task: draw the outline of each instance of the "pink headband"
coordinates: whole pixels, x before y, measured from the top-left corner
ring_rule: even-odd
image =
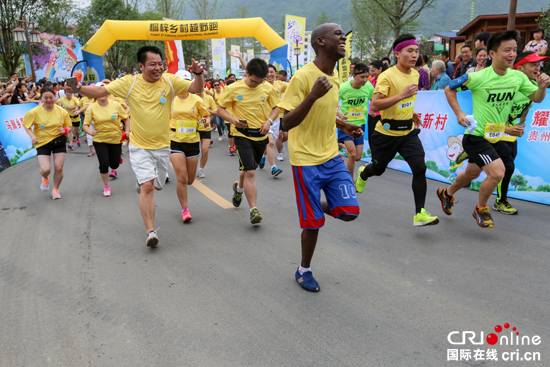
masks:
[[[415,39],[411,39],[403,42],[399,44],[394,48],[394,52],[397,52],[406,47],[412,45],[418,45],[417,41]]]

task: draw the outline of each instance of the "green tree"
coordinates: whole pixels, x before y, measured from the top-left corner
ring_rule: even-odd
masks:
[[[412,31],[420,24],[415,20],[419,17],[423,10],[434,7],[436,0],[372,0],[382,11],[384,16],[380,18],[385,24],[389,28],[393,31],[394,39],[396,37],[405,31]],[[359,0],[363,2],[368,2],[369,0]],[[372,22],[375,19],[371,19]]]
[[[385,23],[383,19],[385,15],[380,7],[372,0],[351,0],[351,26],[354,32],[353,39],[353,48],[358,51],[361,56],[361,61],[366,56],[374,58],[379,58],[388,54],[391,36],[391,31]]]
[[[542,13],[540,17],[536,20],[538,24],[539,27],[544,30],[543,36],[544,35],[548,35],[550,31],[550,7],[549,5],[548,9],[541,9]],[[544,65],[541,71],[542,72],[549,73],[550,71],[550,63],[544,63]],[[550,53],[547,51],[546,56]],[[548,41],[547,37],[543,38],[547,40]]]
[[[518,190],[518,187],[525,186],[526,186],[528,182],[524,177],[524,176],[520,174],[516,174],[511,177],[510,184],[511,185],[513,186],[515,190]]]
[[[27,52],[27,47],[20,43],[14,41],[12,30],[18,26],[15,20],[26,17],[28,21],[34,22],[38,30],[44,32],[63,35],[67,35],[68,32],[66,28],[73,19],[73,12],[66,10],[75,8],[70,0],[0,0],[0,66],[8,73],[15,72],[20,63],[21,56]],[[37,46],[33,44],[31,52],[35,54],[39,52]]]
[[[151,0],[147,5],[147,10],[154,13],[158,13],[162,14],[164,18],[173,19],[183,19],[185,11],[185,2],[176,0]]]
[[[432,161],[427,161],[426,163],[426,167],[431,170],[438,173],[439,169],[437,165],[436,162]]]
[[[536,189],[537,192],[550,192],[550,185],[548,184],[544,184],[546,185],[539,185]]]
[[[328,16],[328,15],[324,10],[316,17],[315,26],[316,27],[323,24],[328,23],[332,23],[334,22],[334,18]]]

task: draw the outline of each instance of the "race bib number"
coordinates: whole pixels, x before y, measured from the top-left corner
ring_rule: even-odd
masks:
[[[188,120],[184,121],[177,121],[176,124],[176,137],[179,138],[190,138],[196,135],[196,130],[197,122],[195,121]]]
[[[354,121],[355,120],[364,120],[364,107],[362,106],[360,107],[349,107],[348,112],[348,120]]]
[[[400,101],[397,105],[397,109],[396,113],[401,114],[405,114],[414,112],[415,100],[416,96],[414,96]]]
[[[503,123],[499,124],[487,124],[485,127],[485,139],[491,143],[495,143],[502,139],[504,136],[505,125],[506,124]]]

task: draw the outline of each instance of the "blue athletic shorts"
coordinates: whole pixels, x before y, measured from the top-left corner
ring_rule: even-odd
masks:
[[[352,177],[343,160],[339,155],[323,164],[314,166],[292,166],[300,225],[302,229],[317,229],[323,227],[325,220],[325,216],[321,204],[321,189],[325,193],[331,216],[337,218],[343,214],[357,216],[359,215],[359,206]]]
[[[364,145],[364,142],[365,136],[355,139],[352,137],[343,132],[341,129],[337,129],[338,143],[342,143],[347,140],[353,141],[355,146],[360,145]],[[362,125],[361,127],[364,133],[365,129],[365,125]]]

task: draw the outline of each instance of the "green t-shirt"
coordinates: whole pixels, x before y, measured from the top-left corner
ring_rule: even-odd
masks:
[[[462,82],[460,86],[463,89],[468,89],[472,91],[473,107],[473,115],[478,123],[477,128],[470,134],[482,137],[492,143],[495,143],[503,138],[505,125],[511,113],[517,95],[522,94],[525,96],[530,96],[538,90],[538,86],[533,84],[524,73],[509,68],[504,76],[500,76],[494,71],[493,67],[488,67],[478,72],[470,73],[465,76],[468,79]],[[469,134],[468,130],[464,134]]]
[[[368,105],[369,99],[372,100],[374,92],[374,88],[369,81],[362,87],[358,89],[353,88],[350,80],[340,85],[339,96],[340,100],[342,101],[340,110],[342,114],[346,114],[348,118],[348,123],[360,126],[365,124],[368,113]]]

